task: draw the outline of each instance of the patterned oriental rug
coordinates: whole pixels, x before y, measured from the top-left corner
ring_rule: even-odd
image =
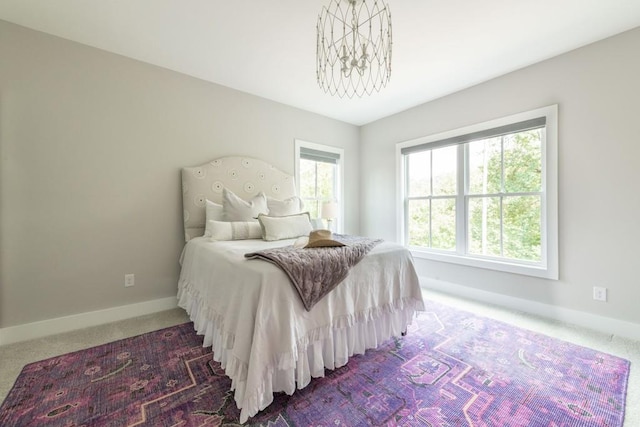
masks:
[[[310,385],[291,396],[278,393],[272,405],[249,420],[248,425],[279,426],[418,426],[610,426],[623,426],[626,390],[630,364],[626,360],[456,309],[427,301],[427,312],[420,313],[405,337],[390,340],[377,349],[352,358],[346,366],[326,373],[326,377],[312,380]],[[0,409],[0,426],[228,426],[237,424],[239,416],[230,387],[230,381],[193,331],[191,322],[181,325],[30,364],[25,367]]]

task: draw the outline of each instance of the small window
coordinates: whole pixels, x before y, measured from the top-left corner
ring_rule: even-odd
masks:
[[[401,181],[401,240],[410,247],[416,256],[486,268],[557,279],[557,105],[413,141],[398,144],[399,174]]]
[[[305,205],[305,210],[309,212],[312,219],[316,221],[316,226],[327,227],[337,232],[341,232],[343,222],[342,213],[342,192],[341,183],[343,156],[343,149],[296,140],[295,144],[296,162],[296,180],[299,190],[299,194]]]

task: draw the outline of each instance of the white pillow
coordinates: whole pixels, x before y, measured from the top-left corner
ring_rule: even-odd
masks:
[[[295,215],[285,216],[277,216],[259,215],[258,220],[262,229],[262,238],[267,241],[287,239],[308,235],[312,230],[309,213],[306,212]]]
[[[269,216],[285,216],[297,214],[302,213],[304,206],[303,200],[296,196],[283,200],[280,200],[269,197],[267,197],[267,203],[269,211]]]
[[[221,221],[224,219],[223,206],[207,199],[206,201],[205,214],[205,230],[204,237],[211,237],[211,233],[209,221],[213,220],[217,221]]]
[[[259,193],[250,200],[246,201],[242,199],[226,188],[223,191],[223,203],[224,221],[255,221],[259,214],[264,214],[268,213],[266,195],[262,192]]]
[[[239,221],[222,221],[208,220],[207,225],[211,231],[211,240],[220,241],[254,239],[260,239],[262,236],[262,230],[258,221],[247,221],[243,222]]]

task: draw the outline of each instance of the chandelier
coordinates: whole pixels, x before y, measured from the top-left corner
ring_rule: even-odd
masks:
[[[317,80],[319,85],[326,93],[351,98],[355,95],[361,97],[365,94],[369,95],[385,86],[389,80],[391,72],[392,32],[390,9],[383,0],[330,0],[329,6],[323,8],[319,16],[317,26]]]

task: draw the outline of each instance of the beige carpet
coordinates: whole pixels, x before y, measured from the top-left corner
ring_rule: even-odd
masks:
[[[4,400],[24,365],[40,360],[77,350],[148,332],[188,321],[187,315],[180,308],[168,311],[53,336],[4,346],[0,346],[0,400]],[[430,290],[424,292],[426,298],[454,306],[460,309],[471,311],[541,333],[618,356],[631,361],[631,368],[626,406],[625,427],[640,427],[640,342],[592,331],[587,329],[496,307],[439,293]]]

